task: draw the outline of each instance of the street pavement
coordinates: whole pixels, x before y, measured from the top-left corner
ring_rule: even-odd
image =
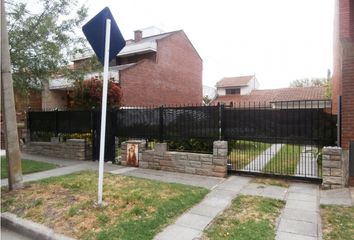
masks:
[[[7,228],[3,227],[1,227],[1,239],[4,240],[34,240],[31,238],[29,238],[25,236],[19,234]]]

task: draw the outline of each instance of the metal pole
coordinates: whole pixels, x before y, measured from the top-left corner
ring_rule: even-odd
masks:
[[[105,47],[104,68],[102,94],[102,101],[101,124],[100,146],[99,161],[99,168],[98,191],[98,204],[102,206],[103,184],[103,178],[104,162],[105,142],[106,122],[107,100],[108,78],[109,56],[110,41],[111,21],[110,19],[106,19],[106,28]]]

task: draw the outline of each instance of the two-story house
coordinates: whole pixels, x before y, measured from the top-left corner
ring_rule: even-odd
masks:
[[[202,103],[202,67],[203,63],[201,58],[183,30],[168,32],[164,32],[153,27],[134,31],[134,39],[126,40],[126,45],[122,50],[110,64],[109,72],[110,78],[120,84],[123,94],[122,101],[122,105],[129,106],[182,104],[198,104]],[[64,78],[51,79],[48,84],[44,89],[42,96],[42,109],[51,109],[55,108],[66,109],[70,100],[70,92],[73,86],[72,81]],[[91,51],[81,56],[76,57],[73,61],[74,68],[93,55]],[[86,80],[91,77],[100,75],[100,73],[87,73]]]
[[[328,100],[328,96],[326,96],[326,87],[319,86],[313,87],[280,88],[278,89],[259,89],[259,84],[255,76],[242,76],[240,77],[236,77],[224,78],[217,82],[216,86],[217,96],[212,103],[213,105],[220,104],[231,106],[270,106],[274,108],[280,108],[283,106],[286,101],[288,109],[292,107],[296,108],[301,107],[308,108],[312,107],[310,100]],[[317,104],[313,107],[328,107],[331,103],[324,101]]]
[[[250,76],[228,77],[226,77],[217,82],[216,86],[217,90],[217,95],[219,96],[232,95],[247,95],[251,93],[254,90],[259,88],[259,84],[254,74]]]

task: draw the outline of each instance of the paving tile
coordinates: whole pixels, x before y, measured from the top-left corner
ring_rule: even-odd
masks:
[[[314,202],[304,201],[288,199],[286,203],[285,208],[289,208],[293,209],[304,210],[309,211],[318,212],[319,210],[317,202],[318,201]]]
[[[228,178],[225,182],[229,182],[236,183],[240,185],[244,185],[250,182],[251,178],[247,177],[237,176],[232,176]]]
[[[320,200],[320,204],[327,205],[338,205],[353,206],[353,200],[352,200],[349,198],[321,198]]]
[[[216,186],[224,181],[224,178],[209,177],[203,176],[198,176],[190,174],[169,172],[158,170],[147,169],[143,169],[137,168],[138,169],[124,173],[124,175],[137,177],[155,180],[166,182],[178,183],[195,186],[204,187],[208,189],[212,189]]]
[[[350,190],[347,188],[342,188],[344,189],[340,189],[324,190],[320,191],[320,204],[321,204],[330,205],[328,204],[335,205],[343,205],[350,206],[354,205],[354,201],[351,197]]]
[[[281,218],[284,219],[301,221],[314,223],[317,224],[318,222],[318,213],[313,211],[306,211],[304,210],[300,211],[297,209],[285,208],[283,211]]]
[[[205,197],[202,203],[208,205],[212,207],[227,207],[230,203],[231,205],[231,201],[227,199],[220,197],[214,197],[209,196]]]
[[[137,169],[133,167],[125,167],[123,168],[111,171],[108,173],[116,174],[120,174],[135,170]]]
[[[265,185],[253,183],[249,183],[251,184],[247,184],[241,191],[242,194],[249,195],[255,195],[259,196],[263,193],[265,186]]]
[[[289,193],[293,192],[300,193],[316,195],[318,195],[319,189],[318,185],[309,184],[299,183],[292,183],[290,187],[289,188]]]
[[[304,201],[315,202],[317,201],[317,196],[313,194],[300,193],[296,192],[290,192],[287,197],[287,199],[294,200]]]
[[[211,206],[203,203],[199,204],[191,209],[189,212],[190,213],[196,214],[209,217],[215,217],[219,214],[221,214],[225,208],[224,206],[218,206],[220,207]]]
[[[236,192],[239,192],[249,181],[249,179],[241,178],[237,178],[233,176],[234,177],[231,177],[227,180],[222,183],[215,188],[225,190]]]
[[[226,199],[231,200],[237,195],[237,193],[233,191],[226,190],[218,188],[216,188],[210,192],[207,196],[210,197],[217,197]]]
[[[276,239],[277,240],[317,240],[317,237],[314,237],[302,235],[290,233],[284,232],[277,232]]]
[[[287,188],[278,187],[274,186],[266,186],[263,191],[262,194],[262,196],[276,199],[283,200],[285,199],[287,192]]]
[[[301,221],[291,220],[285,219],[281,219],[280,222],[278,229],[279,232],[285,232],[297,234],[306,236],[317,237],[317,224]]]
[[[186,213],[179,217],[175,223],[176,224],[178,225],[187,227],[192,228],[196,230],[203,231],[206,226],[213,220],[213,217],[209,217],[191,213]]]
[[[190,228],[173,224],[175,225],[171,225],[166,228],[165,228],[163,232],[161,232],[154,237],[154,240],[172,240],[170,239],[177,240],[192,240],[200,235],[200,231]]]

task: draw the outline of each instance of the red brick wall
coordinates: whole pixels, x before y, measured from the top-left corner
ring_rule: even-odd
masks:
[[[339,30],[344,27],[340,27],[340,23],[343,24],[343,21],[340,21],[340,13],[339,0],[336,0],[335,4],[334,25],[333,51],[333,65],[332,86],[332,100],[333,104],[332,109],[333,113],[336,114],[338,110],[338,96],[340,96],[342,92],[341,75],[342,77],[341,67],[342,51],[340,43],[340,39]]]
[[[350,140],[354,141],[354,43],[349,43],[348,45],[344,43],[344,48],[342,62],[342,118],[342,146],[344,149],[348,149]]]
[[[156,61],[148,60],[141,61],[136,65],[120,72],[120,81],[123,93],[122,101],[123,105],[147,105],[192,104],[200,104],[202,101],[202,60],[182,30],[165,38],[158,40]]]
[[[354,1],[350,0],[336,0],[334,28],[334,60],[333,83],[332,99],[334,104],[334,112],[337,112],[337,102],[338,96],[342,95],[342,146],[344,149],[348,149],[350,140],[354,140]]]
[[[15,104],[16,112],[22,112],[27,111],[29,107],[33,110],[36,111],[40,111],[42,108],[42,102],[41,95],[41,91],[31,91],[28,93],[28,97],[24,97],[19,94],[15,94]]]

